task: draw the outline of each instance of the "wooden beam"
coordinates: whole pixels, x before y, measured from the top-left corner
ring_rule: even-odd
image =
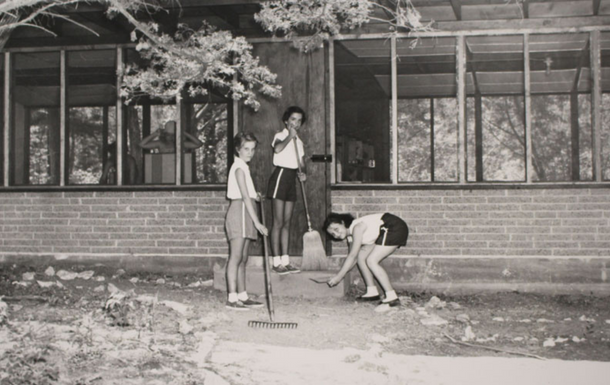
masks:
[[[391,136],[392,149],[391,170],[391,180],[392,184],[398,184],[398,114],[398,101],[397,60],[397,46],[396,37],[392,35],[391,42],[391,72],[392,76],[391,85]]]
[[[335,52],[334,47],[335,47],[333,38],[331,38],[328,43],[328,76],[329,108],[329,137],[330,153],[332,157],[331,164],[330,183],[333,184],[337,183],[337,165],[336,142],[336,128],[335,123],[336,115],[335,108],[336,110],[335,91]]]
[[[531,84],[530,57],[529,42],[529,34],[524,34],[523,38],[524,46],[524,76],[525,98],[525,149],[526,179],[526,183],[532,183],[533,162],[532,161],[532,129]]]
[[[175,185],[179,186],[183,184],[182,171],[182,163],[183,155],[182,151],[183,147],[183,142],[182,144],[183,137],[182,133],[183,133],[185,121],[184,116],[184,106],[181,98],[177,98],[176,103],[176,117],[175,140]]]
[[[579,123],[578,92],[572,91],[570,95],[570,105],[571,149],[571,181],[580,181],[580,147],[579,134],[580,134]]]
[[[456,20],[460,21],[462,20],[461,5],[461,1],[459,0],[450,0],[451,5],[456,18]]]
[[[593,15],[598,17],[600,8],[601,0],[593,0]]]
[[[480,92],[475,93],[475,160],[476,178],[476,182],[482,182],[484,178],[483,170],[483,134],[482,111],[482,96]]]
[[[593,161],[593,180],[597,182],[602,182],[602,170],[603,166],[602,159],[601,132],[601,105],[602,101],[601,78],[601,63],[600,46],[601,34],[598,30],[590,33],[591,75],[592,86],[591,105],[591,122],[593,147],[592,151]]]
[[[434,102],[434,98],[430,98],[430,118],[431,116],[430,123],[430,168],[431,182],[435,182],[435,125],[434,116],[435,118]]]
[[[12,87],[13,83],[12,70],[12,55],[10,52],[4,53],[4,119],[3,132],[3,186],[8,188],[10,180],[10,164],[11,166],[10,155],[11,127],[13,118],[13,114],[11,106],[12,104]]]

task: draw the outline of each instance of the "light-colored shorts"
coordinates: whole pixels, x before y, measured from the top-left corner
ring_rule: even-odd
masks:
[[[253,221],[246,209],[244,201],[240,199],[241,200],[231,200],[225,219],[225,229],[228,239],[231,240],[238,238],[247,238],[256,240],[258,236],[258,233]]]

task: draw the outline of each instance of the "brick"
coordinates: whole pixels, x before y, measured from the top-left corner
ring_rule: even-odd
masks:
[[[181,248],[196,247],[197,245],[197,241],[185,240],[178,240],[174,241],[166,240],[160,240],[158,241],[157,242],[157,246],[166,247],[183,247]],[[207,239],[206,242],[206,246],[209,246],[213,244],[217,244],[218,243],[213,241],[208,243]]]
[[[95,198],[122,198],[131,197],[135,194],[133,192],[113,191],[99,191],[94,193]]]
[[[568,211],[564,212],[560,212],[556,214],[560,218],[600,218],[604,217],[603,212],[597,211]]]
[[[83,239],[91,239],[95,240],[104,239],[109,239],[110,237],[108,233],[73,233],[75,234],[71,234],[71,238],[80,240]]]
[[[503,227],[485,226],[475,226],[471,227],[465,227],[461,228],[461,232],[464,233],[470,233],[499,234],[505,233],[507,232],[507,228]]]
[[[23,239],[4,239],[3,241],[3,245],[8,246],[33,246],[42,245],[43,240]],[[55,241],[60,242],[60,240]],[[66,240],[61,240],[61,241],[65,241]]]
[[[42,246],[58,246],[69,247],[73,246],[74,247],[78,247],[79,245],[79,241],[75,240],[61,239],[46,239],[40,241]]]
[[[173,197],[173,192],[171,191],[136,191],[129,195],[138,198],[142,197],[146,198],[147,197],[158,198],[169,197]]]
[[[127,206],[109,205],[94,205],[90,207],[90,211],[97,212],[114,212],[127,211],[128,207]],[[82,210],[85,211],[87,210]]]
[[[116,241],[118,247],[153,247],[157,246],[157,242],[153,240],[145,239],[122,239]],[[160,245],[158,246],[162,246],[164,245]]]
[[[419,205],[405,204],[398,205],[389,205],[385,206],[387,210],[381,210],[377,212],[387,211],[391,213],[398,212],[431,212],[431,205],[423,204]],[[344,205],[345,208],[353,208],[359,206]]]
[[[396,198],[387,197],[383,198],[375,197],[357,197],[353,199],[353,203],[356,205],[364,205],[373,204],[377,205],[384,204],[394,204],[398,202],[398,199]]]
[[[181,197],[210,197],[210,198],[215,196],[214,191],[174,191],[172,196]],[[225,194],[224,188],[221,193]]]
[[[519,204],[477,204],[476,207],[476,211],[491,212],[497,211],[502,212],[520,211],[521,207]]]
[[[80,213],[76,212],[45,212],[43,213],[37,213],[38,216],[44,218],[78,218]]]
[[[85,212],[92,211],[91,207],[89,206],[73,205],[57,205],[55,206],[40,206],[43,207],[49,207],[53,210],[49,210],[49,211],[60,212]],[[115,206],[109,206],[107,211],[114,211],[109,209]]]
[[[178,248],[172,247],[169,252],[173,255],[178,255],[182,254],[187,255],[198,255],[202,254],[202,249],[200,248],[190,248],[192,249],[184,248]]]
[[[156,215],[157,216],[155,212],[120,212],[122,213],[118,213],[118,218],[121,219],[123,218],[128,219],[136,219],[140,218],[144,219],[151,218],[156,218]]]
[[[30,198],[63,198],[64,196],[63,192],[27,192],[23,194],[25,195],[23,196]]]
[[[126,219],[123,218],[119,219],[110,219],[107,221],[107,225],[110,226],[127,226],[131,227],[136,226],[145,226],[146,222],[146,219]]]
[[[171,228],[167,226],[150,226],[146,226],[138,227],[134,227],[130,230],[135,233],[166,233],[171,231]]]
[[[129,212],[158,212],[167,211],[167,207],[165,206],[149,205],[134,205],[132,206],[128,206],[127,208]]]
[[[97,226],[93,228],[93,232],[100,233],[124,232],[129,231],[126,227],[118,226]]]
[[[53,251],[57,253],[89,253],[91,252],[91,248],[87,247],[75,246],[70,246],[66,247],[60,246],[53,246]]]
[[[346,197],[354,197],[369,196],[373,196],[373,191],[371,190],[336,190],[332,192],[333,196]]]
[[[571,227],[574,226],[598,226],[602,227],[608,226],[608,220],[600,218],[583,218],[579,219],[565,219],[561,220],[561,225]]]
[[[530,203],[534,202],[532,197],[524,196],[503,196],[501,197],[490,197],[487,199],[487,203],[494,204],[505,204],[526,203]]]
[[[427,205],[438,204],[436,205],[443,203],[443,198],[441,197],[421,197],[418,196],[414,197],[401,197],[398,199],[398,203],[408,205],[412,205],[429,204]]]
[[[74,226],[104,226],[108,224],[106,219],[70,219],[69,221],[69,225]]]
[[[197,204],[198,202],[197,198],[177,198],[173,197],[171,198],[159,198],[158,201],[160,205],[190,205]]]

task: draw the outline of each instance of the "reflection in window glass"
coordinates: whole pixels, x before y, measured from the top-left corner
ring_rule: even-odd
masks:
[[[14,76],[13,103],[12,168],[15,185],[58,185],[60,181],[60,116],[59,112],[60,98],[60,57],[58,52],[47,52],[43,53],[16,53],[13,58]]]
[[[432,39],[420,39],[416,42],[412,39],[402,39],[397,41],[397,45],[398,131],[398,182],[454,182],[458,180],[457,147],[457,119],[458,115],[456,94],[457,90],[456,81],[455,38],[434,38]]]
[[[576,181],[592,178],[590,127],[590,55],[588,34],[555,34],[551,35],[530,35],[530,56],[532,107],[532,181]]]
[[[391,157],[390,126],[391,86],[390,39],[380,40],[348,40],[335,42],[335,90],[337,182],[390,182],[390,161]]]
[[[114,108],[116,101],[116,50],[91,50],[89,51],[75,51],[67,53],[67,100],[69,113],[68,118],[68,168],[69,184],[116,184],[116,149],[111,153],[111,148],[103,142],[109,135],[110,123],[109,108]],[[109,151],[104,157],[104,150]]]
[[[192,183],[226,183],[227,179],[227,165],[228,113],[227,103],[207,103],[205,104],[197,104],[187,105],[190,111],[188,128],[190,133],[196,137],[203,143],[200,147],[191,152],[195,154],[194,163],[186,170],[192,172]]]
[[[523,37],[519,36],[475,36],[466,38],[467,68],[466,80],[467,102],[467,177],[468,181],[525,181],[524,90]]]
[[[602,176],[603,180],[610,180],[610,32],[603,32],[601,35],[601,87],[602,91],[601,112],[601,134],[600,132],[601,142],[602,170]]]

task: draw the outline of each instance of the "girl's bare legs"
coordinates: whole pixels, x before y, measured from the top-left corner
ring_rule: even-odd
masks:
[[[236,287],[237,293],[241,293],[246,292],[246,266],[249,256],[249,248],[251,240],[247,238],[244,240],[241,252],[241,257],[237,267],[236,281],[237,285]]]
[[[367,258],[370,254],[373,251],[374,247],[367,245],[363,245],[360,250],[358,254],[357,265],[359,269],[367,287],[371,287],[375,286],[375,282],[374,277],[366,262]]]
[[[236,238],[230,241],[230,249],[229,258],[227,264],[226,271],[227,291],[229,294],[233,293],[237,293],[238,279],[238,274],[239,266],[241,262],[244,248],[244,244],[246,243],[246,238]]]
[[[386,294],[389,292],[393,292],[394,290],[387,274],[384,268],[380,264],[380,262],[393,253],[399,246],[384,246],[376,245],[366,259],[366,264],[374,276],[382,287]]]
[[[271,238],[272,248],[274,256],[289,255],[290,230],[290,225],[295,202],[285,201],[278,199],[273,199],[273,225],[271,233]]]
[[[290,225],[294,207],[295,202],[287,201],[284,204],[283,222],[281,232],[281,247],[282,255],[289,255],[290,233]]]

